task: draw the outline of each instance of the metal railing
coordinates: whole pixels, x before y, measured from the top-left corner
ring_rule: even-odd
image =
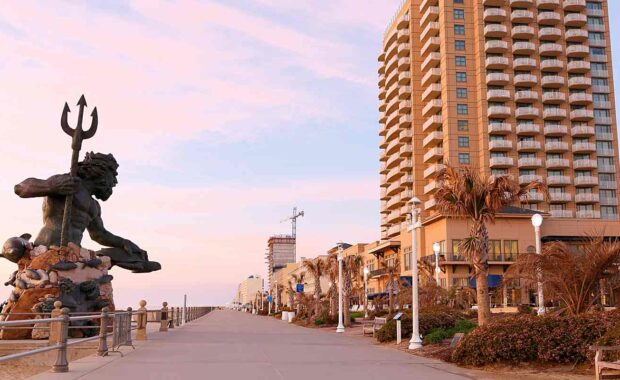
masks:
[[[160,310],[146,310],[146,301],[142,300],[139,304],[140,308],[134,312],[131,307],[124,311],[117,311],[111,312],[107,307],[102,309],[101,313],[70,313],[69,308],[62,308],[62,304],[59,300],[54,303],[54,309],[49,313],[14,313],[10,316],[36,317],[38,319],[28,319],[9,321],[0,321],[0,329],[5,330],[17,329],[40,330],[48,331],[48,346],[21,352],[0,356],[0,363],[56,350],[57,354],[52,372],[68,372],[69,366],[67,355],[67,347],[87,342],[98,340],[97,356],[106,356],[112,352],[122,354],[119,349],[124,346],[133,348],[132,331],[136,331],[135,340],[147,340],[147,323],[152,322],[160,324],[159,331],[164,332],[199,318],[214,310],[214,307],[168,307],[168,303],[164,302]],[[99,331],[94,335],[89,337],[69,340],[71,329],[80,329],[84,331]],[[108,346],[108,335],[112,336],[111,347]],[[6,317],[6,313],[1,316]]]

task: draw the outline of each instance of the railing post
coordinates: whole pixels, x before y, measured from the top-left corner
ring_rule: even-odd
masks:
[[[126,330],[127,337],[127,345],[132,346],[133,346],[132,339],[132,329],[133,311],[131,307],[128,307],[127,310],[128,315],[127,316],[127,327],[126,325],[127,331]]]
[[[175,327],[175,322],[174,324],[175,318],[175,309],[176,308],[172,307],[170,309],[170,317],[167,322],[168,326],[170,329],[174,329]]]
[[[60,335],[61,335],[62,326],[61,322],[51,322],[50,325],[50,330],[48,339],[48,343],[51,345],[60,343],[61,339]],[[54,301],[54,308],[51,313],[50,318],[57,318],[61,317],[62,313],[61,309],[62,305],[62,301]]]
[[[68,332],[69,322],[69,308],[62,308],[60,318],[63,320],[59,322],[59,337],[60,339],[58,343],[60,346],[57,352],[57,356],[56,361],[52,368],[52,372],[61,373],[68,372],[67,347]]]
[[[147,303],[144,299],[139,302],[139,307],[137,315],[137,325],[136,340],[147,340],[147,333],[146,329],[147,323],[147,311],[145,307]]]
[[[109,307],[104,307],[101,312],[100,324],[99,337],[99,344],[97,354],[99,356],[105,356],[108,354],[107,335],[107,330]]]
[[[159,331],[162,332],[167,332],[168,330],[168,325],[167,321],[168,317],[168,310],[167,306],[168,304],[167,302],[163,302],[161,312],[160,324],[160,328]]]
[[[178,307],[176,309],[176,315],[175,324],[178,328],[180,325],[181,309],[182,308]]]

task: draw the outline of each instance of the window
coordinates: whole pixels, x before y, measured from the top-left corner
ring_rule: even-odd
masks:
[[[464,19],[464,10],[462,9],[454,9],[453,15],[454,17],[454,19]]]
[[[458,120],[457,123],[457,127],[458,131],[468,131],[468,120]]]
[[[463,259],[463,258],[459,253],[459,248],[461,241],[462,240],[452,240],[452,251],[455,260]]]
[[[457,114],[462,115],[467,115],[468,113],[468,106],[465,104],[457,104]]]
[[[489,261],[501,261],[501,240],[489,240]]]
[[[467,89],[465,88],[457,88],[456,95],[457,93],[457,98],[467,98]]]
[[[455,43],[455,50],[462,51],[466,50],[465,49],[465,41],[463,40],[456,40]]]
[[[458,139],[458,147],[461,148],[468,148],[469,146],[469,137],[465,136],[459,136]]]
[[[454,4],[463,4],[464,2],[464,0],[454,0]]]
[[[469,153],[459,153],[458,157],[459,163],[460,164],[465,165],[469,165],[470,163],[470,157]]]
[[[459,25],[455,24],[454,27],[454,31],[455,35],[464,35],[465,33],[465,26],[463,25]]]
[[[457,72],[456,75],[456,81],[459,82],[466,82],[467,80],[467,74],[464,72]]]
[[[466,66],[466,57],[462,56],[456,56],[455,58],[455,62],[456,66]]]
[[[504,240],[504,256],[505,260],[510,261],[516,261],[518,254],[518,241],[516,240]]]
[[[411,269],[411,255],[412,251],[411,247],[405,247],[404,250],[403,254],[404,262],[404,270],[406,271]]]
[[[601,218],[606,219],[618,219],[618,211],[617,206],[601,206]]]

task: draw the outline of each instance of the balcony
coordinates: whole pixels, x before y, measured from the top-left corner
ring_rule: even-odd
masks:
[[[505,168],[514,166],[514,162],[513,158],[509,157],[491,157],[490,159],[490,163],[489,163],[491,168]]]
[[[423,43],[429,37],[435,37],[439,35],[440,28],[440,24],[437,22],[429,22],[428,24],[422,32],[420,36],[420,39]]]
[[[559,88],[563,86],[565,82],[564,77],[555,75],[551,75],[549,76],[543,76],[541,80],[541,83],[543,87],[554,88]]]
[[[578,169],[596,169],[597,167],[597,161],[592,159],[581,159],[573,161],[573,168],[577,170]]]
[[[441,164],[432,164],[424,170],[424,178],[427,178],[435,175],[441,170],[445,168],[445,165]]]
[[[542,167],[542,160],[539,158],[520,158],[518,161],[518,167],[521,168],[537,168]]]
[[[412,136],[413,136],[412,130],[408,129],[406,130],[401,130],[400,135],[399,133],[399,138],[401,142],[409,142],[412,140]]]
[[[489,134],[494,134],[503,135],[508,134],[512,132],[512,125],[508,123],[490,123],[488,126],[488,130]]]
[[[575,153],[589,153],[594,152],[596,151],[596,147],[594,143],[586,142],[581,142],[579,143],[574,143],[572,147],[572,151]]]
[[[400,149],[403,145],[403,143],[397,139],[391,141],[386,148],[386,154],[390,155],[400,151]]]
[[[585,57],[589,55],[589,49],[587,46],[583,45],[569,45],[571,46],[567,46],[566,53],[567,56],[571,58],[580,57]]]
[[[592,77],[601,78],[608,78],[609,76],[609,71],[607,70],[593,70],[591,71],[591,75]]]
[[[584,109],[579,109],[571,111],[570,115],[571,121],[588,121],[593,119],[594,118],[594,114],[592,110]]]
[[[539,96],[538,92],[534,91],[527,90],[523,90],[521,91],[517,91],[515,94],[515,99],[516,101],[525,102],[533,102],[538,101],[539,97]]]
[[[595,116],[595,122],[599,124],[603,124],[610,125],[612,124],[612,119],[611,117],[601,116]]]
[[[437,182],[433,180],[431,180],[428,184],[424,186],[424,194],[429,194],[434,192],[439,189],[439,186]]]
[[[587,93],[583,92],[585,93],[574,93],[569,96],[569,103],[572,105],[586,105],[592,103],[593,99],[592,94]]]
[[[432,7],[428,7],[427,11],[423,14],[420,20],[420,27],[424,27],[427,22],[433,22],[438,20],[439,14],[439,7],[437,6],[430,6]]]
[[[521,41],[513,44],[512,47],[513,54],[531,54],[535,52],[536,50],[535,44],[534,44],[530,42],[525,42]]]
[[[577,176],[574,178],[574,182],[575,186],[585,187],[589,187],[598,185],[598,177],[589,175],[585,175],[581,176]]]
[[[573,211],[571,210],[550,210],[549,212],[553,218],[572,218],[573,216]]]
[[[528,7],[534,4],[534,0],[510,0],[510,6],[513,7]]]
[[[518,135],[534,135],[540,133],[540,126],[537,124],[532,124],[526,123],[528,124],[517,124],[517,129],[516,131]]]
[[[398,80],[399,85],[410,85],[411,81],[411,72],[406,71],[404,72],[399,72],[398,76],[399,80],[399,82]]]
[[[507,151],[512,150],[512,141],[508,140],[490,140],[489,143],[489,150],[496,151]]]
[[[506,10],[499,8],[489,8],[485,10],[483,15],[484,21],[489,22],[500,22],[505,20],[507,16]]]
[[[533,86],[537,84],[538,83],[538,79],[535,75],[529,74],[519,74],[514,76],[514,82],[515,86]]]
[[[587,17],[585,14],[575,13],[569,13],[571,14],[566,14],[564,18],[564,23],[566,26],[573,27],[580,27],[586,25],[587,21]]]
[[[517,150],[520,152],[530,152],[539,151],[541,148],[541,143],[538,141],[533,141],[525,140],[523,141],[519,141],[517,144]]]
[[[424,45],[421,50],[421,55],[424,56],[431,52],[435,52],[440,49],[440,44],[441,42],[439,37],[430,37]]]
[[[542,193],[538,193],[528,192],[527,194],[521,197],[521,201],[528,203],[534,203],[543,202],[544,200],[544,196]]]
[[[543,116],[545,120],[560,120],[565,119],[567,115],[567,111],[563,109],[559,108],[545,108],[543,112]]]
[[[397,39],[398,42],[403,43],[405,42],[409,42],[410,37],[410,33],[411,34],[409,29],[400,29],[402,30],[398,30]]]
[[[551,27],[542,27],[544,28],[540,28],[538,33],[540,41],[555,41],[559,40],[562,36],[562,32],[559,28]]]
[[[599,148],[596,152],[598,156],[614,156],[614,149]]]
[[[443,142],[443,132],[439,131],[435,131],[430,133],[423,139],[423,146],[426,147],[430,145],[435,145],[439,144]]]
[[[591,79],[587,77],[571,77],[573,78],[569,78],[568,85],[570,89],[586,89],[590,87],[591,85]]]
[[[408,57],[410,54],[410,49],[411,47],[409,43],[402,43],[398,45],[398,56],[401,57]]]
[[[400,127],[402,128],[406,128],[411,126],[411,122],[412,120],[411,115],[401,115],[399,119]]]
[[[545,136],[560,136],[565,135],[569,132],[567,126],[561,125],[549,124],[544,126],[544,132]]]
[[[505,118],[510,116],[511,115],[511,111],[510,107],[502,106],[490,106],[487,111],[488,117],[495,118]]]
[[[532,21],[534,17],[533,12],[527,10],[517,9],[518,10],[513,10],[511,14],[511,22],[516,23],[528,23]]]
[[[538,23],[542,25],[555,25],[559,23],[561,18],[559,12],[546,11],[538,14]]]
[[[601,205],[606,205],[617,206],[618,204],[618,198],[616,197],[600,197],[600,201]]]
[[[406,114],[410,113],[411,109],[412,103],[410,100],[399,101],[399,112],[402,114]]]
[[[510,92],[507,90],[488,90],[487,93],[487,100],[490,101],[500,101],[509,100],[511,97]]]
[[[537,67],[537,62],[535,59],[529,58],[518,58],[513,60],[513,67],[515,70],[534,69]]]
[[[436,202],[435,198],[432,198],[425,202],[424,203],[424,209],[427,210],[431,210],[435,208],[436,206]]]
[[[402,190],[401,186],[399,182],[394,182],[389,185],[386,192],[388,196],[393,196],[401,192]]]
[[[567,42],[583,42],[587,40],[588,38],[588,34],[587,30],[577,29],[568,29],[565,34],[565,38]]]
[[[599,185],[600,189],[606,189],[617,190],[617,185],[616,181],[600,181]]]
[[[562,203],[569,202],[572,200],[572,195],[569,193],[562,193],[552,192],[554,193],[549,193],[549,198],[550,202],[558,203]]]
[[[436,113],[442,109],[442,101],[439,99],[434,99],[430,101],[429,101],[425,107],[423,108],[423,112],[422,112],[424,116],[428,116],[432,113]]]
[[[485,37],[504,37],[507,33],[507,28],[505,25],[499,24],[490,24],[485,26],[484,31]]]
[[[498,40],[490,40],[492,41],[487,41],[485,44],[485,51],[488,53],[504,53],[504,52],[508,51],[508,44],[506,41]]]
[[[520,175],[518,179],[520,185],[527,185],[533,182],[541,182],[542,180],[542,176],[538,175]]]
[[[426,86],[431,82],[437,82],[441,77],[441,69],[439,68],[433,68],[429,70],[428,70],[424,76],[422,78],[421,82],[422,86]]]
[[[563,7],[565,11],[581,11],[586,8],[586,0],[564,0]]]
[[[559,0],[537,0],[537,7],[540,9],[554,9],[558,7],[559,7]]]
[[[545,150],[548,152],[565,152],[569,150],[568,143],[566,142],[561,142],[555,141],[557,142],[549,142],[545,143]]]
[[[541,44],[539,48],[539,53],[543,56],[557,56],[562,54],[563,53],[563,49],[562,45],[553,43],[544,43],[546,44]]]
[[[439,147],[436,147],[431,149],[424,154],[424,162],[428,162],[432,160],[436,160],[442,158],[444,153],[443,148]]]
[[[599,140],[608,141],[612,141],[613,139],[613,135],[612,133],[602,132],[597,132],[596,135],[596,139]]]
[[[563,70],[564,68],[564,62],[560,60],[556,59],[548,59],[541,61],[541,71],[550,72],[558,72]]]
[[[546,161],[546,165],[547,169],[556,169],[567,168],[571,165],[568,159],[559,159],[555,158],[557,159],[547,159]]]
[[[547,177],[547,181],[548,185],[570,185],[571,183],[571,179],[569,176],[561,175],[552,175],[554,176],[549,176]]]
[[[512,38],[522,39],[528,39],[534,36],[536,30],[532,27],[523,25],[513,26],[511,33]]]
[[[611,109],[611,102],[609,101],[597,101],[595,102],[594,103],[594,108],[599,109]]]
[[[583,74],[589,72],[591,68],[591,66],[590,62],[586,61],[572,61],[568,63],[567,68],[569,73],[572,74],[579,74],[579,73]]]
[[[548,104],[560,104],[565,102],[566,98],[566,94],[562,92],[558,92],[552,91],[554,92],[545,92],[542,97],[543,103]]]
[[[406,71],[410,70],[411,65],[411,61],[409,57],[405,57],[403,58],[399,58],[398,61],[398,69],[402,71]]]
[[[576,218],[589,219],[600,219],[600,211],[594,210],[578,210],[576,213]]]
[[[422,101],[427,101],[430,97],[435,98],[440,95],[441,95],[441,90],[442,88],[440,83],[436,83],[429,86],[428,86],[426,90],[423,92],[422,97]]]
[[[538,117],[540,113],[539,109],[535,107],[517,107],[515,113],[515,117],[522,119],[534,119]]]
[[[504,69],[508,67],[509,65],[509,59],[505,57],[490,57],[485,60],[485,65],[487,69]]]

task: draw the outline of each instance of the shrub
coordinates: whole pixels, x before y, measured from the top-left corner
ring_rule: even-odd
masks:
[[[533,314],[534,312],[533,308],[531,306],[524,304],[518,306],[518,313],[521,314]]]
[[[325,321],[321,319],[315,319],[314,323],[316,326],[320,326],[325,324]]]
[[[492,321],[487,324],[474,330],[464,338],[454,351],[452,359],[459,364],[479,366],[498,362],[515,363],[533,361],[553,363],[581,363],[592,359],[592,354],[589,350],[589,346],[600,340],[615,325],[620,324],[620,311],[613,311],[574,316],[566,316],[548,315],[540,317],[529,315],[519,315]]]
[[[467,334],[477,326],[474,322],[468,321],[470,320],[460,319],[454,326],[450,328],[440,328],[434,329],[427,334],[424,338],[424,343],[427,344],[439,343],[446,339],[452,338],[456,333],[462,333]]]
[[[456,310],[447,308],[434,308],[421,311],[419,317],[419,324],[420,332],[423,336],[435,329],[444,328],[446,329],[454,326],[458,320],[462,318],[462,313]],[[396,339],[396,322],[391,319],[394,316],[389,316],[388,321],[377,333],[377,338],[379,342],[384,342],[391,341]],[[401,326],[403,338],[410,338],[412,333],[412,325],[411,310],[406,310],[401,317],[402,322]]]

